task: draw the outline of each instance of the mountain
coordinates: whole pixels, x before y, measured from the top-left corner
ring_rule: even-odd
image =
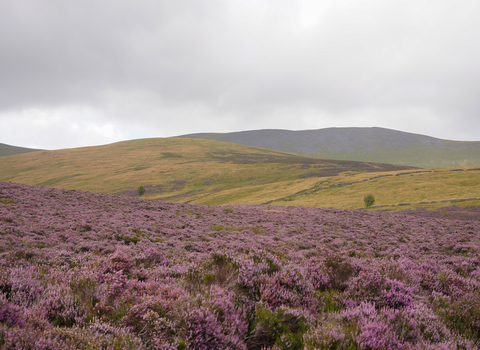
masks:
[[[40,151],[39,149],[34,149],[19,147],[9,145],[1,143],[0,144],[0,157],[13,155],[26,153]]]
[[[330,159],[346,160],[395,164],[427,168],[465,166],[480,166],[480,142],[454,141],[440,139],[427,136],[382,128],[374,127],[370,128],[330,128],[315,130],[296,131],[282,130],[261,130],[224,133],[202,133],[179,136],[183,138],[197,138],[221,141],[316,157]]]

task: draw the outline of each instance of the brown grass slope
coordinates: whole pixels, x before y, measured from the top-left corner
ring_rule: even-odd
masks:
[[[102,146],[38,152],[5,157],[0,158],[0,181],[5,181],[106,193],[115,193],[133,196],[137,195],[136,187],[142,185],[146,188],[145,198],[184,202],[215,204],[236,203],[248,203],[257,204],[283,197],[314,186],[321,179],[344,174],[357,174],[373,172],[399,171],[410,167],[371,163],[328,160],[280,152],[235,144],[209,140],[172,138],[157,138],[121,142]]]

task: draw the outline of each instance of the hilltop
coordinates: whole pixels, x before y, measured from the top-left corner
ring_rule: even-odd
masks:
[[[295,131],[283,130],[261,130],[224,133],[203,133],[184,135],[179,137],[208,139],[235,143],[286,152],[330,159],[386,163],[428,168],[467,166],[480,166],[480,142],[454,141],[440,139],[427,136],[382,128],[373,127],[371,128],[328,128],[316,130]]]

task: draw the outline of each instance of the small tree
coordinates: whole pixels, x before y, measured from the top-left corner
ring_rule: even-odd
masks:
[[[371,194],[364,197],[364,202],[365,206],[367,209],[371,207],[375,202],[375,199],[373,195]]]
[[[141,196],[145,193],[145,189],[144,189],[143,185],[142,185],[138,187],[137,190],[139,196]]]

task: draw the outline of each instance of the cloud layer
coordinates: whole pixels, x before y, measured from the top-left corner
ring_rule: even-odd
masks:
[[[480,1],[377,0],[357,1],[240,0],[234,1],[105,1],[22,0],[0,2],[0,142],[29,147],[60,148],[105,143],[136,137],[171,136],[195,132],[232,131],[266,128],[311,129],[335,126],[380,126],[449,139],[479,140],[480,82]]]

